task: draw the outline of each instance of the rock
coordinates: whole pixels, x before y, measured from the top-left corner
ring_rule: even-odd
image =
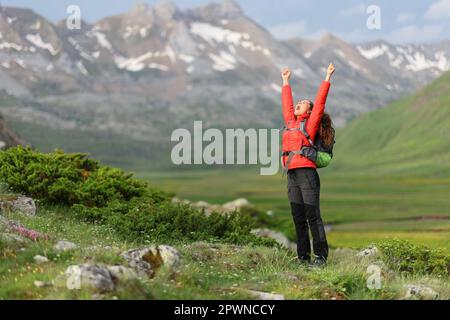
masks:
[[[121,254],[121,255],[128,263],[129,267],[133,268],[137,272],[138,276],[147,276],[152,277],[156,271],[158,269],[163,265],[169,268],[177,267],[180,263],[180,256],[177,250],[172,247],[164,245],[160,245],[158,246],[152,246],[144,248],[131,249]]]
[[[403,298],[404,299],[411,299],[430,300],[435,300],[439,298],[439,294],[435,291],[432,288],[421,285],[407,285],[406,288],[406,292]]]
[[[261,228],[263,229],[255,229],[251,230],[251,233],[259,237],[268,238],[274,239],[276,242],[285,247],[289,249],[294,249],[296,248],[296,244],[291,242],[283,233],[274,231],[266,228]]]
[[[101,252],[110,251],[119,251],[119,248],[117,247],[110,246],[98,245],[94,245],[85,248],[86,251],[103,251]]]
[[[62,240],[60,241],[59,241],[54,245],[54,249],[58,251],[65,251],[72,250],[78,248],[78,247],[76,244],[69,241]]]
[[[45,263],[49,262],[48,258],[44,256],[38,255],[34,256],[33,258],[35,262],[35,263],[42,264],[40,263]]]
[[[19,212],[25,214],[29,216],[35,216],[36,214],[36,205],[33,199],[28,197],[23,196],[19,196],[16,200],[12,202],[12,211],[15,212]]]
[[[45,282],[36,280],[35,282],[34,280],[34,283],[35,287],[40,288],[51,287],[54,285],[50,282]]]
[[[1,214],[0,217],[0,227],[7,227],[9,223],[9,220],[3,216]]]
[[[378,251],[377,247],[370,247],[363,250],[356,254],[357,257],[369,257],[377,255]]]
[[[93,289],[98,292],[109,292],[114,290],[114,284],[113,279],[109,270],[105,267],[99,265],[89,264],[84,264],[82,265],[75,265],[69,266],[65,272],[66,278],[67,276],[66,287],[70,290],[78,290],[82,288],[89,288]]]
[[[114,281],[127,281],[135,279],[137,279],[137,275],[135,271],[129,268],[122,266],[119,265],[115,266],[109,266],[107,267]]]
[[[279,294],[275,294],[258,291],[252,290],[243,290],[247,293],[259,300],[285,300],[285,298],[283,295]]]
[[[8,245],[10,245],[25,244],[29,242],[29,240],[25,238],[15,234],[9,233],[0,233],[0,240]]]
[[[240,198],[233,201],[229,202],[228,202],[222,205],[222,207],[224,210],[229,212],[238,211],[242,208],[247,206],[251,206],[250,202],[246,199],[244,198]]]

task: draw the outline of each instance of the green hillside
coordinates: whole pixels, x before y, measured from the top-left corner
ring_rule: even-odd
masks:
[[[413,96],[401,100],[385,108],[367,114],[354,120],[344,129],[338,130],[335,151],[336,156],[333,165],[333,170],[338,172],[351,170],[356,172],[361,171],[365,173],[410,175],[421,176],[450,177],[450,72],[446,74]]]

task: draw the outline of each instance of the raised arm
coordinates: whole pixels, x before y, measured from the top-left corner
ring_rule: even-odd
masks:
[[[283,117],[286,125],[291,121],[295,119],[294,112],[293,102],[292,91],[290,86],[289,81],[291,74],[290,70],[286,69],[282,71],[283,86],[282,89],[282,107]]]
[[[307,127],[306,129],[312,140],[314,140],[316,135],[319,128],[319,125],[325,110],[326,101],[327,97],[330,87],[330,83],[331,77],[335,71],[334,65],[330,62],[325,80],[322,83],[318,91],[314,104],[314,106],[309,119],[307,122]]]

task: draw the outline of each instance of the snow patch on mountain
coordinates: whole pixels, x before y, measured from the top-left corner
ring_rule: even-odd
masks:
[[[110,42],[108,40],[105,34],[94,29],[87,33],[87,36],[92,38],[94,37],[96,38],[99,45],[104,48],[111,51],[112,50],[112,46]]]
[[[88,76],[88,74],[89,74],[87,70],[83,64],[82,61],[78,61],[76,64],[77,67],[83,75]]]
[[[42,49],[47,50],[51,53],[50,54],[54,56],[58,54],[59,50],[55,49],[52,44],[48,43],[47,43],[42,39],[40,34],[27,34],[25,38],[35,46]]]
[[[231,44],[235,46],[240,46],[249,50],[262,52],[264,55],[269,56],[271,55],[270,50],[254,43],[250,39],[250,35],[247,33],[242,33],[234,31],[217,26],[212,25],[208,23],[200,22],[193,22],[190,27],[191,33],[195,35],[200,37],[207,42],[212,46],[214,46],[217,44],[224,44],[228,45]]]
[[[73,37],[69,37],[68,40],[71,45],[78,51],[83,58],[89,61],[93,61],[93,56],[92,56],[86,52],[84,50],[81,46]]]
[[[7,23],[10,24],[14,23],[17,19],[17,17],[7,17],[6,20],[7,18]]]
[[[345,58],[345,54],[342,50],[338,49],[334,49],[334,52],[339,56],[342,58]]]
[[[186,54],[180,54],[179,53],[178,58],[181,60],[189,64],[190,63],[192,63],[195,59],[194,57]]]
[[[377,46],[367,49],[362,48],[361,46],[357,46],[358,51],[359,51],[362,56],[369,60],[371,60],[383,55],[384,54],[389,51],[389,47],[388,46],[383,44],[384,45]]]
[[[405,54],[406,59],[410,63],[406,67],[406,69],[415,72],[421,71],[433,68],[437,68],[441,71],[446,71],[450,69],[450,63],[447,59],[444,52],[437,52],[435,55],[435,60],[434,61],[426,58],[424,54],[416,51],[413,55]]]
[[[213,69],[219,71],[224,72],[230,70],[234,70],[236,67],[237,62],[235,58],[231,55],[221,50],[220,55],[218,55],[211,53],[208,55],[213,62]]]
[[[19,44],[6,42],[5,41],[1,43],[0,44],[0,50],[9,49],[13,49],[20,52],[21,51],[26,51],[26,48],[20,45]]]
[[[32,30],[39,30],[41,26],[41,24],[40,20],[36,20],[35,24],[30,27]]]
[[[140,56],[132,58],[127,58],[119,56],[115,58],[115,63],[119,69],[124,69],[131,72],[137,72],[141,71],[146,68],[154,69],[158,69],[163,71],[167,71],[169,70],[168,66],[158,63],[153,62],[146,65],[146,61],[153,58],[157,58],[166,56],[170,58],[171,54],[171,50],[161,53],[160,51],[154,52],[148,52]]]
[[[24,61],[24,60],[17,58],[18,59],[14,59],[14,60],[18,65],[24,69],[28,68],[27,67],[27,66]]]

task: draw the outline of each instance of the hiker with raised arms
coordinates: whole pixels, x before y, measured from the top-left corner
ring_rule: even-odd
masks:
[[[328,253],[328,246],[323,222],[321,218],[319,202],[320,198],[320,180],[316,169],[327,166],[332,157],[332,150],[334,143],[334,130],[330,116],[324,112],[327,97],[330,87],[330,80],[335,70],[334,64],[330,64],[327,71],[326,79],[322,83],[319,89],[314,103],[309,100],[301,100],[294,107],[291,87],[289,81],[291,74],[290,70],[286,69],[282,71],[283,86],[282,91],[282,109],[285,126],[282,141],[282,160],[284,169],[287,174],[288,197],[295,226],[297,238],[297,252],[300,262],[305,265],[322,266],[326,264]],[[311,263],[311,249],[309,237],[309,229],[313,238],[313,248],[315,257]]]

